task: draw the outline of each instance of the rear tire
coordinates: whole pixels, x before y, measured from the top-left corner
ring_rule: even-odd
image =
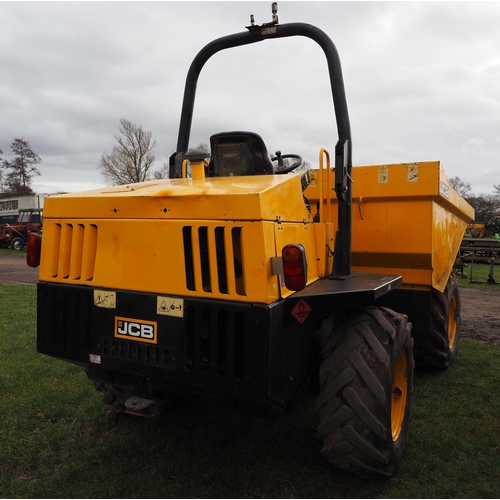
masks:
[[[486,236],[486,229],[484,228],[476,228],[471,231],[471,236],[477,238],[482,238]]]
[[[316,404],[319,414],[318,438],[323,440],[322,454],[334,466],[351,473],[368,478],[391,477],[397,469],[406,448],[411,412],[414,367],[412,349],[411,326],[406,317],[386,308],[367,307],[341,315],[336,322],[323,350],[323,359],[320,370],[320,392]]]
[[[431,316],[431,324],[428,330],[423,329],[415,330],[414,335],[415,346],[414,350],[415,362],[418,368],[440,370],[449,368],[453,363],[457,355],[460,335],[461,311],[461,303],[457,277],[451,274],[443,293],[433,289],[432,293]]]

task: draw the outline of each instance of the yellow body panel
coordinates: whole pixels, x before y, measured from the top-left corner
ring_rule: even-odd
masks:
[[[438,161],[430,162],[354,167],[352,173],[353,179],[352,228],[352,271],[375,272],[402,275],[404,287],[433,287],[443,292],[466,227],[474,216],[473,210],[452,188]],[[305,193],[312,205],[319,197],[319,172],[314,172],[312,183]],[[337,227],[336,198],[333,198],[332,223]],[[330,171],[332,179],[334,174]]]
[[[282,175],[212,178],[203,180],[181,179],[157,181],[49,197],[46,201],[40,280],[85,285],[104,288],[142,291],[177,296],[192,296],[268,304],[290,293],[273,273],[271,258],[280,256],[283,245],[301,243],[305,246],[308,265],[308,284],[331,273],[337,219],[337,201],[333,192],[334,172],[326,166],[320,183],[320,171],[310,171],[311,183],[304,193],[313,208],[311,215],[303,202],[300,177],[294,174]],[[353,168],[352,271],[402,275],[404,287],[444,289],[467,224],[473,220],[473,209],[451,188],[439,162],[418,163],[357,167]],[[322,193],[324,200],[331,199],[331,203],[323,202],[322,222],[311,222]]]
[[[266,220],[299,221],[306,220],[312,222],[311,216],[300,199],[300,203],[290,203],[300,192],[300,178],[295,175],[258,176],[211,178],[204,181],[197,181],[190,179],[178,179],[153,181],[125,186],[118,186],[63,195],[51,196],[44,208],[44,216],[49,218],[62,217],[69,219],[84,217],[90,219],[172,219],[195,220],[199,219],[218,220]]]
[[[290,243],[303,243],[310,261],[308,276],[309,283],[319,278],[317,272],[315,234],[309,213],[304,205],[299,176],[293,175],[219,178],[204,182],[181,179],[118,187],[50,197],[46,204],[40,275],[42,281],[84,285],[103,288],[142,291],[166,295],[199,297],[268,304],[289,293],[285,288],[281,289],[278,276],[272,274],[271,258],[281,255],[281,247]]]
[[[275,256],[273,223],[263,222],[259,224],[240,222],[222,224],[212,221],[116,220],[93,220],[63,222],[48,220],[44,230],[44,246],[39,279],[45,281],[88,285],[105,288],[146,291],[154,293],[269,303],[279,298],[277,277],[271,275],[270,257]],[[93,226],[97,232],[96,247],[88,258],[83,249],[83,245],[69,235],[76,227],[84,228],[85,235]],[[217,263],[216,238],[217,227],[223,228],[226,279],[223,288],[219,283],[220,268]],[[192,284],[190,288],[187,278],[183,230],[190,227],[193,257],[188,264],[193,270]],[[200,254],[200,229],[205,232],[208,249],[205,262]],[[70,271],[73,262],[80,260],[90,271],[85,274]],[[242,278],[237,278],[233,263],[235,257],[240,261],[243,269]],[[232,235],[235,227],[238,234],[238,242]]]

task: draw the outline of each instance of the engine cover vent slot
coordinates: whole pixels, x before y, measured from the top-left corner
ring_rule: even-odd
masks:
[[[184,259],[186,287],[189,291],[209,294],[216,292],[226,295],[245,295],[241,241],[242,227],[235,227],[195,225],[191,226],[184,226],[182,231],[183,235]]]

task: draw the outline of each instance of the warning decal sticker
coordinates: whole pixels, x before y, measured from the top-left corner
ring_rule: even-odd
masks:
[[[157,314],[172,316],[181,318],[184,317],[184,300],[179,298],[170,297],[162,296],[157,296]]]
[[[296,319],[299,323],[303,323],[306,320],[312,309],[311,308],[304,299],[300,299],[292,310],[291,313]]]

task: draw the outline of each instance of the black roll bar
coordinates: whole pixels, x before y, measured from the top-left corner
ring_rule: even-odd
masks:
[[[191,64],[186,79],[176,151],[169,159],[169,170],[170,178],[181,177],[183,156],[188,150],[192,121],[197,84],[201,70],[210,57],[222,50],[255,43],[270,39],[298,36],[303,36],[311,39],[318,43],[326,56],[337,124],[338,138],[335,148],[335,189],[338,201],[338,230],[335,244],[334,275],[347,276],[351,274],[351,235],[352,227],[351,212],[352,200],[351,183],[352,161],[352,145],[349,116],[340,61],[335,45],[323,31],[314,26],[304,23],[288,23],[253,27],[248,31],[221,37],[207,44],[196,56]]]

